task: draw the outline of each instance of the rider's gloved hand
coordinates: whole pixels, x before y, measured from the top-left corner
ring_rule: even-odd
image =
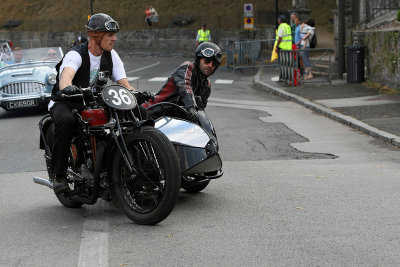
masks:
[[[81,93],[80,89],[76,86],[74,85],[70,85],[59,91],[62,94],[69,95],[73,95]]]
[[[204,105],[201,97],[199,96],[195,96],[195,100],[197,107],[203,110],[204,110],[205,106]]]
[[[197,112],[195,108],[193,107],[191,107],[187,110],[186,119],[195,123],[199,122],[198,121]]]
[[[151,100],[155,100],[155,95],[151,92],[145,91],[139,92],[141,91],[137,91],[136,93],[135,91],[136,100],[137,98],[138,105],[140,105],[147,101],[151,99]]]

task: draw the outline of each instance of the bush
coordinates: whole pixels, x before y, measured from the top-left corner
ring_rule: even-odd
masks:
[[[397,20],[400,21],[400,10],[398,10],[397,16]]]

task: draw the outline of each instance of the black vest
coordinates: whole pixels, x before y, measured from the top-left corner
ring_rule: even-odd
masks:
[[[73,47],[72,47],[70,51],[76,51],[81,55],[82,59],[82,63],[80,67],[77,71],[72,81],[73,85],[84,88],[89,86],[90,72],[90,59],[88,49],[88,42],[85,42]],[[113,65],[111,53],[110,51],[103,51],[100,62],[100,71],[108,71],[111,77],[112,73]],[[55,95],[59,90],[59,70],[64,58],[56,65],[57,76],[56,77],[56,83],[53,87],[52,94],[52,100],[56,101],[60,99]]]

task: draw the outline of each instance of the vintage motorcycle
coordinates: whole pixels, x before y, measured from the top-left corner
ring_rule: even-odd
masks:
[[[169,102],[162,102],[149,106],[147,110],[150,118],[155,121],[155,127],[166,135],[174,146],[178,157],[181,173],[181,187],[187,191],[193,193],[199,192],[206,188],[212,179],[220,178],[223,174],[222,165],[222,161],[218,152],[219,150],[218,142],[216,133],[210,119],[204,110],[199,109],[197,112],[198,123],[191,122],[186,120],[187,112],[183,107]]]
[[[172,211],[177,200],[181,182],[179,162],[173,146],[167,137],[159,130],[154,127],[154,120],[141,120],[131,111],[138,104],[134,93],[122,86],[114,84],[108,86],[85,88],[81,89],[81,94],[70,96],[75,98],[80,97],[84,104],[85,108],[80,114],[73,110],[79,126],[72,140],[68,161],[67,179],[70,189],[64,193],[56,194],[57,199],[67,208],[77,208],[85,204],[93,205],[99,197],[108,201],[112,200],[131,220],[138,224],[154,225],[165,219]],[[37,177],[33,178],[34,182],[52,188],[54,176],[51,162],[52,152],[52,135],[53,123],[50,115],[46,115],[39,122],[40,136],[40,148],[45,150],[45,156],[49,180]]]

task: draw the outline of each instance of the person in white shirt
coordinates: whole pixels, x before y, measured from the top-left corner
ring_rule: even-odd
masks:
[[[57,74],[57,81],[53,88],[52,95],[52,99],[49,104],[49,110],[54,124],[52,144],[52,164],[54,176],[53,183],[53,190],[57,195],[69,189],[66,179],[66,175],[69,149],[75,124],[75,119],[72,113],[73,108],[80,111],[84,108],[82,101],[76,102],[73,100],[64,99],[62,95],[72,95],[80,93],[79,87],[83,88],[100,84],[97,78],[99,71],[110,73],[111,80],[131,90],[136,90],[129,83],[127,79],[123,63],[117,53],[113,48],[116,40],[116,34],[119,30],[119,24],[108,15],[101,13],[91,16],[87,24],[86,29],[89,37],[89,41],[73,47],[56,66]],[[144,108],[140,107],[133,110],[139,117],[146,117],[147,112]]]
[[[300,49],[306,49],[310,48],[310,42],[315,31],[315,21],[312,19],[305,19],[300,27],[300,34],[301,38],[299,42],[295,44],[300,46]],[[306,80],[311,79],[313,79],[313,76],[311,68],[311,64],[309,59],[309,55],[308,51],[303,51],[301,54],[305,69],[305,78]]]
[[[150,10],[152,25],[153,23],[154,27],[157,27],[158,25],[158,13],[154,7],[150,6]]]

